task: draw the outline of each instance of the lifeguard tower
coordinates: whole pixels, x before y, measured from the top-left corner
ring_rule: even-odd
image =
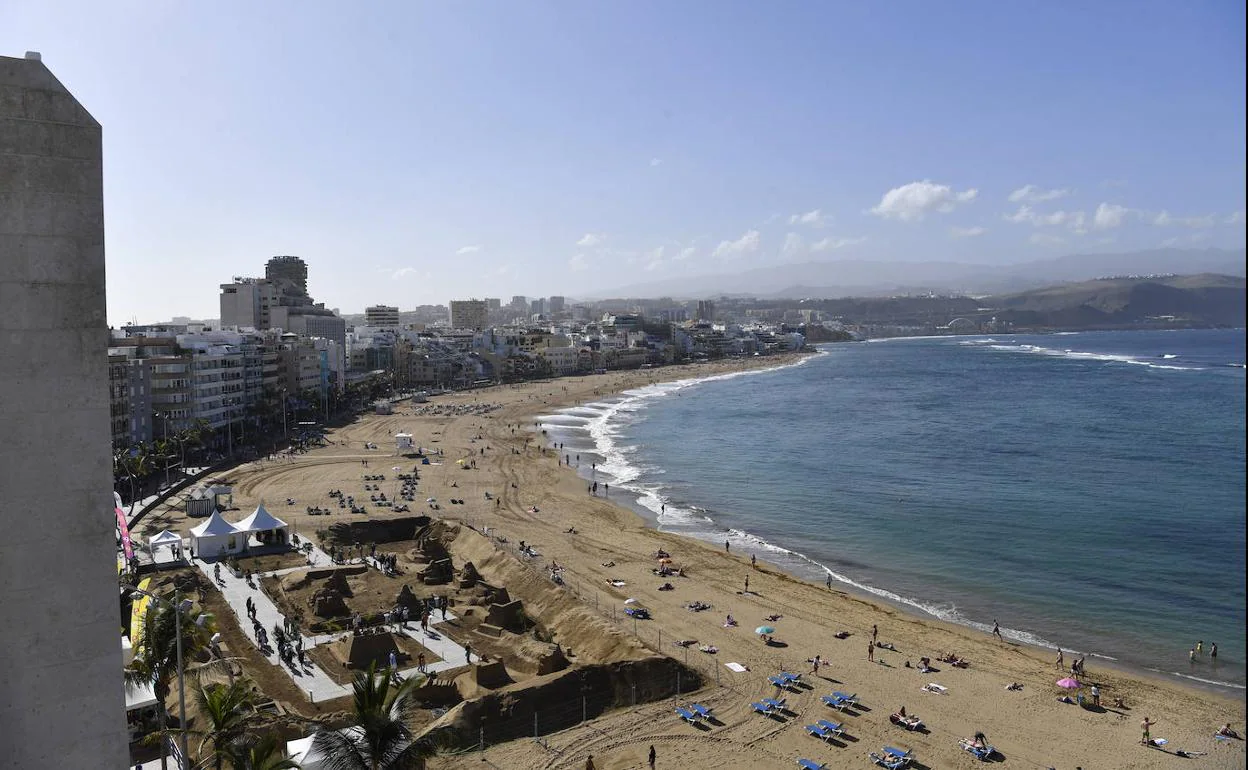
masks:
[[[403,454],[415,451],[412,434],[400,432],[395,435],[395,449],[397,454]]]

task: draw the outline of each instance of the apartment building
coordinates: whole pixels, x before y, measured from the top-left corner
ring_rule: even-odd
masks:
[[[450,300],[450,324],[453,330],[482,330],[488,328],[488,310],[487,303],[482,300],[472,299],[468,300]]]

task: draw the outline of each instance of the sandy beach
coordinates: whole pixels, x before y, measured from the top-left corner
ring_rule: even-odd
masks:
[[[411,461],[395,456],[394,433],[411,432],[416,444],[441,453],[440,464],[421,467],[421,498],[437,497],[442,507],[432,514],[461,521],[517,544],[522,539],[542,553],[533,569],[557,561],[567,583],[600,612],[619,617],[627,597],[650,609],[654,618],[637,627],[644,641],[702,670],[712,684],[686,699],[712,706],[720,724],[699,730],[681,721],[671,700],[619,709],[584,725],[546,736],[546,746],[524,739],[489,747],[483,758],[499,768],[583,768],[590,753],[597,769],[645,768],[647,750],[654,745],[660,768],[793,767],[798,756],[837,767],[870,767],[869,753],[890,745],[912,750],[918,767],[969,767],[979,763],[958,742],[981,731],[998,751],[995,761],[1026,768],[1120,767],[1157,768],[1184,764],[1174,751],[1201,752],[1200,766],[1244,768],[1244,741],[1215,741],[1214,732],[1225,723],[1244,733],[1245,701],[1089,664],[1085,681],[1100,686],[1102,709],[1060,703],[1054,654],[905,612],[822,584],[810,584],[717,546],[656,531],[631,509],[587,492],[586,480],[560,462],[559,453],[542,447],[534,416],[652,382],[714,375],[741,368],[784,363],[770,358],[570,378],[438,397],[426,404],[402,403],[393,415],[369,415],[329,434],[330,445],[289,459],[252,462],[224,474],[234,483],[234,505],[245,512],[261,502],[306,535],[341,517],[327,491],[358,484],[362,470],[386,473]],[[767,678],[783,670],[798,673],[811,685],[786,694],[791,715],[780,720],[753,714],[749,703],[778,694]],[[821,719],[843,723],[849,737],[833,745],[809,736],[803,727]],[[185,533],[195,522],[167,508],[144,523]],[[857,694],[863,708],[842,714],[819,700],[834,691]],[[911,732],[891,724],[888,716],[901,707],[923,719],[926,732]],[[657,550],[666,550],[685,576],[660,578],[652,574]],[[1151,736],[1168,740],[1163,749],[1140,746],[1140,724],[1146,715],[1156,722]],[[431,767],[457,767],[480,762],[474,758],[436,758]],[[774,644],[768,646],[752,631],[761,624],[775,626]],[[937,661],[947,651],[970,661],[964,670]],[[306,506],[330,507],[332,516],[303,516]],[[927,656],[938,671],[922,674],[913,666]],[[896,649],[875,648],[867,659],[874,626],[880,641]],[[713,606],[699,613],[684,608],[695,599]],[[368,515],[378,519],[405,515],[372,508]],[[818,655],[826,665],[814,673],[808,660]],[[723,666],[731,661],[749,669],[738,674]],[[672,645],[675,640],[697,640],[688,650]],[[930,682],[945,687],[941,694],[922,690]],[[713,656],[698,650],[705,644],[719,649]],[[729,614],[739,625],[724,627]]]

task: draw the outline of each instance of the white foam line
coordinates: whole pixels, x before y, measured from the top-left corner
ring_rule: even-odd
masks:
[[[1161,364],[1139,359],[1130,355],[1097,353],[1071,350],[1061,350],[1030,344],[994,344],[993,340],[977,340],[964,343],[985,346],[989,349],[1006,352],[1017,352],[1078,360],[1092,360],[1143,366],[1153,369],[1183,371],[1202,371],[1204,367],[1181,366]]]

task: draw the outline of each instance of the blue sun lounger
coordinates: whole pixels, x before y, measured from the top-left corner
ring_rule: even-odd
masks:
[[[913,758],[912,752],[903,750],[890,746],[885,746],[882,751],[889,759],[901,761],[903,765],[910,762]]]
[[[689,709],[702,719],[710,719],[712,715],[712,709],[698,703],[689,704]]]
[[[996,751],[994,746],[976,746],[972,740],[964,738],[960,743],[961,748],[974,756],[981,761],[988,761]]]
[[[827,720],[819,720],[815,723],[824,728],[831,737],[840,737],[843,733],[843,726],[839,723],[831,722]]]
[[[791,681],[781,676],[769,676],[768,681],[776,687],[780,689],[789,689],[793,685]]]
[[[827,730],[821,726],[816,724],[809,724],[804,726],[805,731],[812,736],[822,739],[828,739],[830,736]]]
[[[766,704],[770,708],[775,711],[778,711],[786,709],[787,703],[787,699],[781,699],[777,700],[772,698],[764,698],[762,702]]]
[[[691,724],[697,724],[698,716],[692,712],[682,707],[676,707],[675,712],[685,721]]]
[[[782,671],[778,676],[788,682],[793,683],[801,681],[801,675]]]
[[[827,770],[827,766],[826,763],[818,764],[809,759],[803,758],[797,758],[797,764],[806,770]]]
[[[852,705],[858,705],[859,702],[856,694],[848,694],[838,691],[834,691],[833,696]]]
[[[822,702],[831,707],[840,710],[847,710],[853,706],[854,704],[835,695],[826,695],[821,697]]]
[[[870,751],[869,756],[874,763],[883,767],[887,770],[901,770],[906,764],[906,760],[900,759],[890,759]]]
[[[759,702],[752,702],[751,704],[752,710],[756,713],[768,716],[772,715],[772,710],[770,706],[765,703]]]

